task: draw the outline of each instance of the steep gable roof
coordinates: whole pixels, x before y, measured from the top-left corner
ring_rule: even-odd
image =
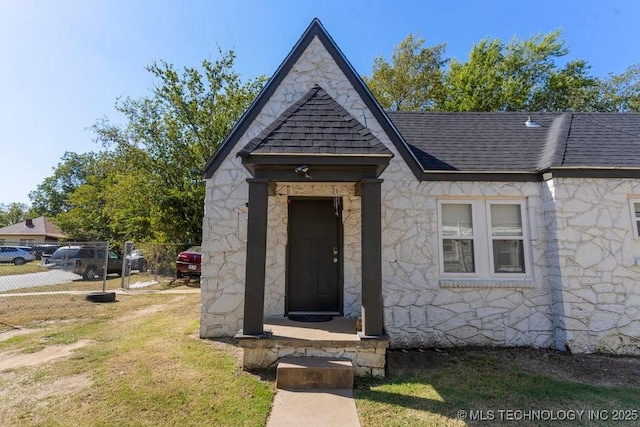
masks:
[[[375,155],[391,157],[392,153],[367,129],[323,90],[320,86],[316,85],[299,100],[293,104],[270,125],[263,130],[259,135],[248,143],[237,155],[244,157],[251,155],[296,155],[311,154],[334,155]]]
[[[218,148],[204,168],[204,178],[210,178],[240,139],[266,104],[280,84],[288,74],[309,45],[315,38],[319,40],[362,99],[367,107],[381,126],[403,158],[412,168],[416,176],[421,172],[415,160],[402,138],[359,76],[316,17],[305,31],[300,39],[252,104],[243,115],[229,135]]]

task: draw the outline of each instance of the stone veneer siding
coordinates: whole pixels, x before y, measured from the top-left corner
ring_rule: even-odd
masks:
[[[599,352],[640,355],[640,285],[638,281],[640,274],[640,240],[634,238],[633,229],[635,225],[632,219],[629,198],[640,198],[640,179],[608,179],[556,178],[546,182],[546,198],[556,208],[548,214],[549,246],[550,281],[553,292],[556,334],[556,346],[560,347],[565,339],[575,352]]]
[[[284,357],[316,357],[348,359],[353,362],[355,376],[385,377],[386,353],[388,340],[369,339],[358,342],[352,341],[343,342],[339,341],[307,341],[279,339],[278,340],[268,339],[259,340],[251,339],[240,339],[240,346],[244,348],[243,363],[243,368],[251,370],[262,370],[275,367],[277,361]]]
[[[245,272],[246,231],[248,192],[246,180],[250,176],[236,155],[239,150],[316,84],[322,86],[325,91],[379,138],[384,138],[385,145],[391,145],[362,100],[319,40],[315,38],[309,45],[237,144],[210,179],[206,181],[205,212],[203,221],[202,304],[200,336],[205,337],[234,336],[242,327]],[[286,195],[281,184],[279,196],[269,197],[265,298],[265,314],[283,314],[286,253],[283,245],[286,241]],[[309,195],[334,197],[334,187],[343,199],[346,209],[343,213],[345,223],[344,272],[345,281],[344,310],[346,315],[356,315],[360,306],[359,228],[347,227],[350,222],[359,222],[359,198],[354,197],[353,185],[331,186],[290,189]],[[358,244],[354,247],[354,239],[358,239]]]
[[[640,298],[635,280],[640,269],[632,264],[640,252],[632,237],[627,194],[640,192],[637,181],[555,179],[545,182],[421,182],[416,179],[369,110],[321,44],[316,38],[309,46],[212,178],[207,180],[203,226],[202,309],[200,336],[205,337],[234,336],[242,327],[244,292],[248,186],[245,179],[251,177],[236,156],[236,152],[317,83],[392,151],[395,156],[382,176],[382,261],[384,326],[393,347],[484,345],[562,347],[563,340],[568,340],[575,351],[605,351],[638,353],[639,306]],[[440,278],[437,200],[450,197],[482,200],[488,198],[526,200],[526,222],[531,240],[531,272],[526,280],[466,279]],[[283,315],[284,307],[288,195],[341,196],[344,203],[344,312],[348,317],[360,314],[361,265],[360,260],[360,198],[355,195],[353,184],[296,184],[278,183],[275,196],[269,197],[265,299],[265,315]]]

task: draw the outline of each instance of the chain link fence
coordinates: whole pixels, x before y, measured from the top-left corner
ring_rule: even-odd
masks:
[[[11,329],[28,317],[29,312],[35,310],[50,310],[53,318],[72,318],[78,305],[91,304],[84,300],[88,293],[122,291],[141,289],[156,291],[183,285],[199,288],[199,276],[177,277],[176,262],[178,255],[186,246],[181,244],[137,243],[128,242],[122,247],[110,246],[108,241],[95,242],[74,242],[35,244],[29,246],[19,242],[3,242],[0,246],[0,333]]]

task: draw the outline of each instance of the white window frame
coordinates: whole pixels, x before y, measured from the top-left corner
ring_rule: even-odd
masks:
[[[437,201],[438,217],[438,249],[440,261],[440,272],[443,278],[467,278],[480,279],[484,278],[499,279],[530,279],[534,276],[531,260],[531,240],[529,234],[527,201],[521,198],[515,199],[498,199],[484,198],[452,199],[444,198]],[[445,272],[444,259],[443,240],[453,238],[449,236],[443,236],[442,211],[442,204],[466,204],[471,205],[472,213],[474,265],[475,273]],[[521,240],[523,248],[524,267],[525,273],[515,273],[495,272],[493,248],[493,237],[491,229],[491,206],[496,204],[511,205],[519,205],[522,229],[522,236],[496,236],[496,240]]]
[[[638,224],[640,224],[640,218],[636,216],[635,209],[634,205],[637,203],[640,204],[640,197],[636,197],[634,198],[629,198],[629,204],[631,219],[632,228],[633,232],[634,239],[640,239],[640,236],[638,230]]]
[[[438,240],[440,264],[440,271],[447,276],[464,277],[471,278],[476,277],[478,273],[477,259],[476,252],[478,247],[477,243],[478,235],[477,228],[478,219],[476,216],[475,201],[467,199],[454,200],[452,199],[438,201]],[[450,272],[444,273],[444,262],[445,258],[444,251],[444,246],[443,242],[445,239],[450,240],[464,239],[465,240],[471,240],[473,245],[474,261],[474,268],[475,272]],[[442,211],[442,204],[458,204],[471,205],[471,219],[473,232],[471,236],[443,236]]]

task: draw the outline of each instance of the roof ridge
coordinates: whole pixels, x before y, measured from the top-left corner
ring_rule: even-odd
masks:
[[[323,26],[319,19],[314,18],[311,23],[261,91],[242,116],[229,134],[216,150],[204,167],[204,178],[211,178],[222,162],[226,159],[242,137],[248,130],[282,82],[291,71],[296,62],[300,59],[306,48],[317,38],[341,72],[376,120],[416,177],[417,179],[422,172],[418,160],[410,149],[407,143],[389,118],[355,69]]]
[[[567,112],[561,114],[554,118],[551,125],[548,130],[546,139],[541,152],[537,170],[541,171],[546,170],[552,167],[557,167],[563,164],[572,123],[573,117],[572,113]]]

